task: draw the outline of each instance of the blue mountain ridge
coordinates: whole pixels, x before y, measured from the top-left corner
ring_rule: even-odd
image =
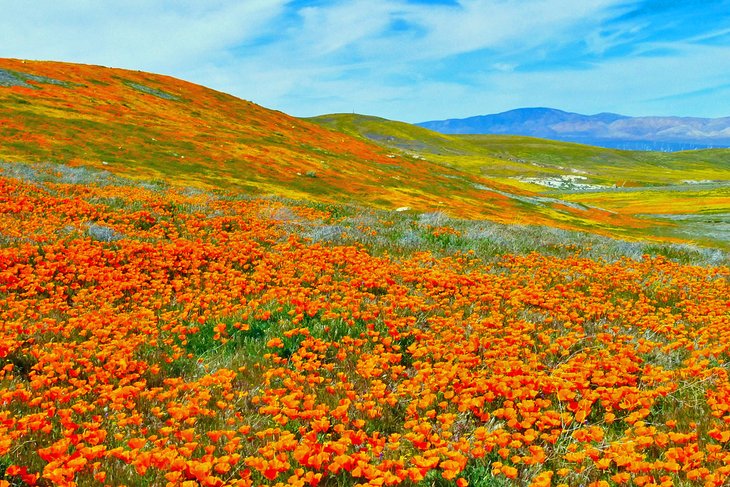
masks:
[[[449,119],[423,122],[416,125],[447,134],[503,134],[528,136],[628,150],[654,150],[671,151],[726,147],[730,147],[730,118],[666,117],[657,116],[633,117],[612,113],[601,113],[593,115],[584,115],[551,108],[538,107],[517,109],[495,114],[477,116],[460,119]]]

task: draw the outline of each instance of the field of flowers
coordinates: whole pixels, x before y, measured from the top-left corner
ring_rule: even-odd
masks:
[[[520,181],[514,177],[548,178],[583,170],[595,163],[593,179],[602,184],[654,185],[683,179],[727,181],[730,177],[726,151],[686,154],[677,159],[655,155],[647,161],[629,153],[619,155],[587,147],[530,141],[481,145],[444,136],[407,124],[375,119],[358,131],[344,125],[328,128],[198,85],[158,74],[77,64],[0,58],[0,161],[47,162],[92,167],[139,180],[175,180],[175,184],[213,190],[223,189],[261,195],[274,194],[296,199],[339,204],[345,202],[386,210],[408,207],[421,212],[443,211],[454,217],[524,225],[542,225],[627,239],[680,243],[697,242],[730,250],[727,233],[692,224],[688,232],[684,221],[651,216],[670,205],[688,213],[702,213],[712,226],[730,203],[730,197],[723,188],[700,194],[653,190],[646,193],[581,195],[543,194],[544,187]],[[352,114],[353,120],[368,119]]]
[[[306,485],[611,486],[726,485],[730,480],[730,288],[727,265],[691,265],[660,256],[602,258],[568,241],[549,253],[484,254],[479,248],[445,251],[466,232],[441,219],[386,213],[347,227],[341,209],[127,183],[109,177],[90,182],[84,172],[57,174],[0,175],[0,487],[35,485],[189,486]],[[391,251],[382,236],[404,225],[400,239],[424,243]],[[347,232],[369,237],[373,246],[347,239]]]

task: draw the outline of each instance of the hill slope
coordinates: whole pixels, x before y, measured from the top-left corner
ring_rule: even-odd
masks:
[[[329,191],[336,193],[351,172],[361,173],[367,160],[368,169],[376,171],[393,164],[378,147],[336,134],[292,117],[216,91],[165,76],[107,68],[61,63],[0,60],[0,115],[3,144],[0,157],[7,159],[48,160],[104,167],[110,171],[143,177],[172,177],[182,184],[244,189],[257,192],[282,192],[296,196]],[[326,180],[301,176],[308,173],[324,176]]]
[[[456,183],[443,175],[454,171],[413,159],[388,157],[388,151],[370,142],[348,136],[229,95],[166,76],[101,67],[49,62],[34,62],[4,59],[0,64],[0,159],[11,161],[50,161],[98,167],[126,176],[149,179],[166,179],[182,185],[241,190],[256,194],[271,194],[333,202],[352,202],[392,209],[403,206],[413,206],[426,211],[443,207],[442,194],[471,188],[471,182]],[[462,216],[489,216],[490,210],[474,194],[449,207],[451,212]]]
[[[730,149],[719,149],[668,153],[639,151],[626,151],[519,136],[442,134],[418,126],[372,117],[347,114],[324,115],[311,119],[326,126],[374,141],[386,147],[403,150],[412,156],[487,178],[494,184],[500,183],[510,192],[517,188],[530,193],[520,193],[521,200],[548,204],[557,202],[595,211],[600,208],[612,214],[613,227],[604,227],[594,218],[594,231],[623,236],[630,234],[624,227],[634,226],[644,236],[672,237],[726,248],[730,247]]]
[[[523,198],[531,193],[506,187],[479,175],[433,161],[393,153],[369,140],[324,128],[219,92],[165,76],[109,68],[62,63],[0,60],[0,138],[3,142],[0,158],[9,161],[48,161],[102,167],[121,175],[150,179],[161,178],[183,185],[242,190],[252,193],[275,194],[327,202],[351,202],[389,209],[408,207],[423,211],[441,210],[459,217],[593,229],[596,215],[581,209],[548,206]],[[625,227],[642,226],[622,221],[611,222],[612,214],[597,212],[603,223],[621,233]]]
[[[457,119],[423,122],[420,126],[448,134],[503,134],[531,136],[622,149],[671,151],[730,146],[730,117],[712,119],[692,117],[631,117],[610,113],[585,115],[548,108],[522,108],[501,113]]]
[[[368,116],[348,114],[332,114],[311,118],[310,120],[345,133],[375,142],[386,147],[408,151],[417,156],[431,159],[475,173],[487,173],[494,177],[554,177],[573,174],[582,174],[588,177],[591,184],[607,186],[615,185],[648,186],[675,184],[688,180],[730,180],[730,150],[722,149],[668,153],[645,151],[627,151],[521,136],[493,135],[445,134],[415,125]]]
[[[241,191],[251,194],[270,194],[329,203],[355,203],[383,209],[409,208],[424,212],[439,210],[455,217],[583,230],[630,239],[698,240],[692,235],[661,231],[679,226],[676,222],[641,218],[596,204],[540,195],[544,188],[515,179],[557,170],[516,159],[486,146],[479,140],[441,135],[410,125],[370,118],[371,134],[362,134],[361,127],[347,128],[347,119],[336,115],[334,125],[298,119],[229,95],[165,76],[96,66],[0,59],[0,159],[12,162],[46,161],[103,168],[121,175],[144,179],[163,179],[177,185]],[[408,140],[406,145],[390,143]]]

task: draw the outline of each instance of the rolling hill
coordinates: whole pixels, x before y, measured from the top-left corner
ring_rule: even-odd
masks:
[[[636,226],[643,235],[675,238],[727,248],[730,244],[730,149],[719,149],[666,153],[662,152],[626,151],[521,136],[442,134],[418,126],[367,116],[337,114],[317,117],[311,119],[334,129],[377,142],[385,147],[402,150],[414,157],[451,167],[505,186],[529,191],[532,196],[521,195],[522,201],[575,204],[584,209],[607,211],[621,222],[618,226]],[[593,230],[616,236],[626,236],[628,232],[596,225]]]
[[[500,134],[521,135],[629,150],[645,150],[676,151],[730,146],[730,117],[712,119],[693,117],[632,117],[611,113],[602,113],[594,115],[586,115],[548,108],[522,108],[500,113],[465,118],[423,122],[420,126],[448,134]]]
[[[444,135],[415,126],[371,117],[331,115],[305,121],[205,87],[161,75],[86,65],[0,59],[0,159],[10,162],[50,162],[99,168],[127,177],[168,181],[175,185],[243,192],[254,195],[273,195],[330,203],[354,204],[389,210],[407,208],[420,212],[440,211],[453,217],[581,230],[628,239],[649,239],[722,245],[725,239],[682,230],[685,220],[645,217],[640,208],[618,212],[616,199],[591,197],[589,205],[579,195],[545,194],[544,182],[557,178],[575,190],[576,176],[600,187],[661,185],[686,179],[727,180],[729,170],[718,161],[725,161],[726,152],[715,153],[709,162],[697,156],[677,160],[659,157],[640,160],[631,155],[580,146],[555,144],[535,139],[491,138]],[[702,200],[708,211],[726,203],[728,195],[713,188]],[[655,200],[663,198],[665,193],[651,193]],[[685,161],[694,164],[689,172]],[[704,209],[695,205],[692,213]]]
[[[423,211],[443,210],[454,216],[551,223],[551,219],[518,207],[501,194],[480,189],[492,185],[490,181],[441,164],[396,154],[366,139],[350,136],[213,90],[165,76],[95,66],[0,59],[0,158],[9,161],[48,161],[101,168],[120,175],[145,179],[164,179],[181,186],[233,190],[262,195],[269,194],[334,203],[356,203],[386,209],[409,207]]]
[[[3,144],[0,156],[7,160],[44,160],[101,167],[116,173],[143,178],[173,178],[178,184],[219,188],[235,188],[257,193],[282,193],[296,197],[314,194],[344,197],[343,186],[356,193],[359,187],[351,184],[352,174],[360,174],[365,185],[384,175],[393,164],[377,146],[336,134],[316,126],[223,93],[164,76],[92,66],[61,63],[2,60],[0,64],[0,115]]]
[[[475,173],[489,173],[494,177],[555,177],[563,175],[583,174],[589,184],[604,186],[656,186],[679,183],[689,180],[726,180],[730,178],[730,150],[722,149],[668,153],[645,151],[626,151],[523,136],[467,134],[445,134],[418,126],[369,116],[346,114],[316,116],[310,120],[350,135],[370,140],[388,148],[399,149],[420,157],[425,157]]]

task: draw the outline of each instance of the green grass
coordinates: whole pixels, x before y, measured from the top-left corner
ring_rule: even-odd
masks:
[[[469,175],[486,178],[488,185],[483,189],[500,192],[526,211],[539,213],[551,219],[588,231],[600,231],[601,223],[544,206],[562,202],[569,206],[575,204],[638,218],[637,222],[645,228],[614,228],[613,232],[619,237],[664,239],[730,249],[730,233],[724,220],[719,224],[691,217],[696,214],[709,212],[722,214],[730,212],[730,148],[670,153],[614,150],[578,144],[517,136],[493,135],[445,135],[417,126],[374,117],[351,114],[332,114],[308,119],[332,129],[376,142],[402,156],[427,160]],[[676,214],[682,218],[662,218],[663,213]],[[580,184],[603,189],[585,189]],[[452,190],[449,195],[459,195],[459,190]],[[562,187],[548,187],[559,182]]]
[[[520,136],[496,135],[446,135],[413,125],[375,117],[352,114],[333,114],[314,117],[309,120],[339,131],[371,140],[386,147],[460,168],[477,174],[494,177],[584,175],[596,183],[609,184],[665,185],[690,180],[730,180],[730,149],[716,149],[670,153],[642,151],[626,151]]]

